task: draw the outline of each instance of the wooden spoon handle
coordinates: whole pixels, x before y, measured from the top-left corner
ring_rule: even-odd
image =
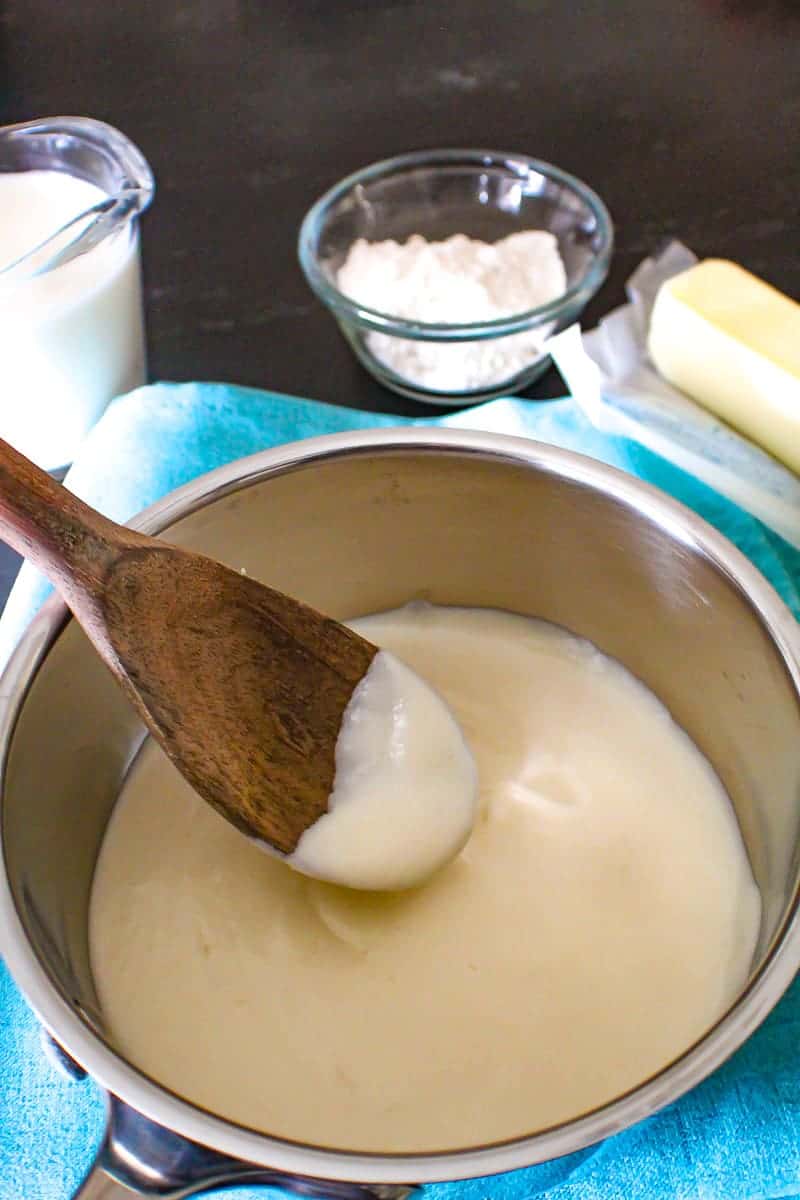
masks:
[[[0,537],[45,573],[74,608],[82,596],[98,596],[108,566],[117,556],[125,540],[123,530],[88,506],[7,443],[0,439]]]

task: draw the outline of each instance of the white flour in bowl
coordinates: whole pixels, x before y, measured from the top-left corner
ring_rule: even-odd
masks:
[[[405,320],[427,323],[462,324],[491,321],[513,316],[548,303],[563,294],[567,286],[566,273],[554,234],[542,230],[517,232],[491,245],[458,233],[439,243],[415,234],[402,244],[392,240],[371,243],[359,238],[351,247],[336,277],[339,289],[358,304]],[[501,337],[454,343],[414,340],[370,331],[366,337],[368,348],[382,364],[407,381],[432,391],[451,393],[475,390],[510,380],[538,357],[553,324],[549,323],[524,332]]]

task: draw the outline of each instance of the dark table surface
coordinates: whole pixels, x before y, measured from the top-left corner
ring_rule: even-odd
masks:
[[[55,114],[93,115],[118,126],[139,144],[154,169],[159,190],[144,223],[143,242],[150,368],[153,379],[234,381],[384,412],[432,412],[384,390],[358,367],[329,317],[309,292],[295,260],[297,226],[313,199],[344,174],[377,159],[414,148],[459,145],[513,150],[553,161],[588,181],[605,198],[616,223],[617,247],[609,278],[585,314],[588,324],[622,300],[625,280],[637,262],[668,236],[679,236],[700,255],[731,256],[794,296],[800,295],[798,200],[800,193],[800,4],[797,0],[452,0],[77,0],[0,0],[0,124]],[[4,602],[17,562],[8,551],[0,555],[0,605]],[[559,394],[563,385],[553,370],[528,393],[537,399]]]

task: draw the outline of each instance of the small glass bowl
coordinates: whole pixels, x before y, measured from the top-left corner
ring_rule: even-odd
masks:
[[[587,185],[553,165],[524,156],[491,151],[450,149],[412,153],[379,162],[345,178],[315,202],[301,224],[298,247],[299,261],[311,288],[329,308],[360,361],[381,384],[407,397],[440,405],[476,402],[523,389],[548,368],[550,358],[541,346],[546,337],[574,322],[606,277],[613,246],[613,224],[603,202]],[[412,321],[362,306],[340,291],[335,280],[353,242],[360,237],[372,242],[393,239],[402,243],[415,233],[438,242],[458,232],[489,243],[523,230],[548,230],[556,236],[567,277],[567,291],[547,304],[501,319],[469,324],[436,324]],[[451,358],[458,374],[457,355],[474,354],[480,349],[479,386],[441,390],[424,380],[424,361],[432,356],[446,367]],[[402,375],[385,360],[393,338],[415,343],[423,365]],[[531,355],[520,369],[520,353],[511,367],[502,352],[513,344],[499,341],[511,337]],[[477,343],[495,341],[498,355],[485,355]]]

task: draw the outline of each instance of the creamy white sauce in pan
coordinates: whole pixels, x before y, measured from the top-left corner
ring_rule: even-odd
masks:
[[[721,1015],[746,977],[757,935],[760,902],[731,805],[711,767],[648,689],[594,647],[549,624],[493,611],[413,606],[353,623],[360,632],[404,661],[446,698],[478,763],[480,813],[473,834],[459,855],[422,887],[399,893],[356,892],[305,878],[250,844],[195,795],[152,743],[145,744],[113,814],[98,863],[91,906],[92,968],[110,1035],[123,1054],[162,1084],[221,1115],[269,1133],[340,1148],[381,1151],[452,1149],[520,1135],[578,1115],[636,1085],[688,1048]]]

